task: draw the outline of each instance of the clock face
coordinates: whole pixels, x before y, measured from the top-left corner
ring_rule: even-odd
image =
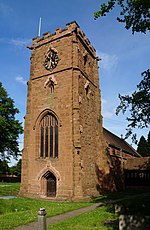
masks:
[[[44,65],[47,70],[53,70],[57,65],[59,60],[58,56],[57,51],[55,48],[51,47],[50,47],[45,56],[45,60]]]

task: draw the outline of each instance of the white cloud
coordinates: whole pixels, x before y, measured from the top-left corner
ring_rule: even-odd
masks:
[[[104,118],[112,118],[114,114],[115,113],[111,112],[107,111],[108,112],[104,112],[103,115]]]
[[[108,101],[107,100],[102,98],[101,103],[102,101],[102,106],[108,104]]]
[[[97,52],[98,56],[102,59],[99,63],[100,67],[101,68],[106,71],[109,72],[110,72],[116,68],[118,64],[118,59],[117,55],[113,54],[113,55],[101,52]]]
[[[15,79],[16,81],[24,85],[28,84],[27,83],[27,81],[21,76],[17,76]]]
[[[0,38],[0,43],[2,43],[9,44],[18,48],[24,48],[24,47],[29,45],[30,43],[31,45],[31,39],[24,39],[18,38],[14,39]]]
[[[19,39],[12,39],[8,41],[8,43],[20,48],[24,46],[27,46],[30,42],[31,44],[31,40],[29,39],[21,39],[17,38]]]
[[[109,102],[109,101],[103,98],[102,99],[102,112],[103,118],[109,119],[113,117],[115,115],[116,109],[112,106],[114,106],[114,104]]]

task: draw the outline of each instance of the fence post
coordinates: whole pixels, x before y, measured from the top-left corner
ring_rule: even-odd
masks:
[[[38,230],[46,230],[47,229],[46,226],[46,212],[45,208],[40,208],[38,212]]]

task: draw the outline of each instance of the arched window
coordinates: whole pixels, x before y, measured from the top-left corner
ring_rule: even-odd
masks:
[[[58,122],[56,118],[53,114],[49,113],[42,118],[42,119],[40,123],[40,157],[43,158],[49,157],[53,158],[57,158],[58,156]]]

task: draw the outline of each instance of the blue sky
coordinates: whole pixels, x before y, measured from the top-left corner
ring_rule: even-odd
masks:
[[[22,122],[26,112],[26,103],[27,87],[26,82],[28,81],[30,73],[30,51],[25,47],[32,44],[32,39],[38,35],[38,28],[39,18],[42,17],[41,35],[49,30],[52,34],[57,27],[65,28],[66,24],[67,23],[75,20],[91,42],[95,48],[98,56],[102,58],[99,64],[99,72],[102,101],[103,126],[118,135],[125,134],[126,122],[126,116],[115,116],[115,109],[119,103],[118,94],[129,94],[133,92],[141,79],[140,73],[149,68],[150,58],[149,60],[150,46],[150,34],[138,34],[132,35],[131,31],[125,30],[123,24],[116,22],[115,18],[119,9],[117,8],[106,17],[94,21],[93,12],[98,10],[101,3],[107,1],[97,0],[53,0],[28,0],[24,1],[16,0],[0,0],[0,49],[1,53],[0,58],[0,66],[1,70],[0,79],[4,87],[15,102],[15,106],[20,109],[20,114],[16,117]],[[139,137],[143,135],[147,136],[149,130],[145,129],[146,130],[135,130]],[[23,138],[20,136],[20,144],[22,147]]]

